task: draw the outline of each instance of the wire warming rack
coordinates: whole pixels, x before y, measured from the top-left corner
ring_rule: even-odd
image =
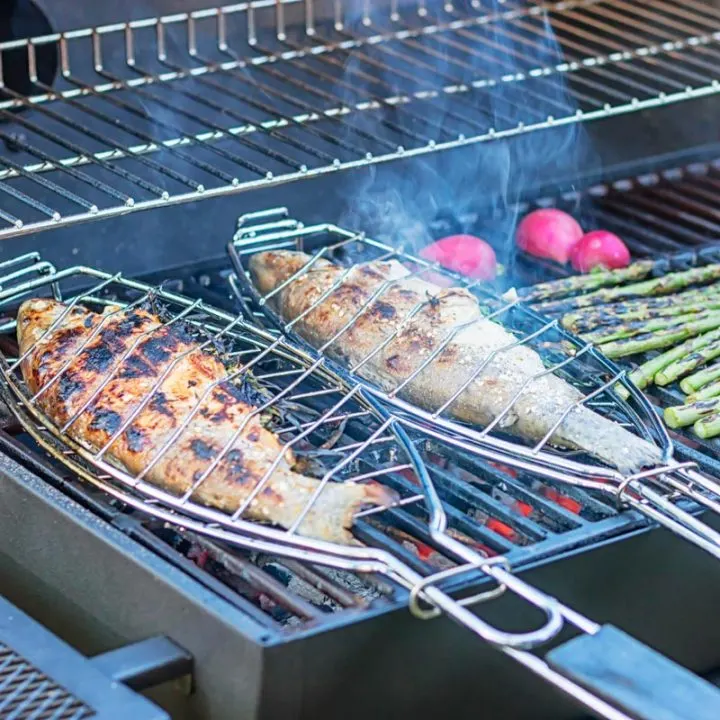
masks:
[[[335,0],[328,22],[313,0],[258,1],[2,43],[0,57],[6,62],[24,51],[34,92],[25,98],[0,77],[0,120],[10,123],[0,134],[7,148],[0,164],[0,237],[178,203],[240,192],[383,162],[476,145],[497,139],[658,106],[718,93],[720,9],[709,0],[630,2],[626,0],[568,0],[542,3],[519,0],[430,3],[420,0],[344,4]],[[50,49],[58,54],[61,72],[53,86],[44,81],[40,66]]]

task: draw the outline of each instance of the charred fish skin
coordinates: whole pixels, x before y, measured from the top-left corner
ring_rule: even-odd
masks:
[[[144,473],[145,480],[180,497],[196,485],[192,500],[228,513],[234,513],[245,502],[273,464],[277,464],[266,483],[248,507],[245,518],[291,528],[317,489],[319,480],[292,471],[296,459],[275,434],[263,427],[254,407],[238,386],[225,380],[228,372],[217,357],[204,350],[182,322],[166,324],[146,309],[119,310],[104,317],[77,306],[67,313],[67,306],[51,300],[32,299],[23,303],[17,315],[17,333],[21,356],[33,348],[21,365],[23,377],[43,413],[60,428],[71,421],[67,433],[74,439],[95,452],[109,444],[105,458],[134,476]],[[299,534],[333,542],[353,543],[350,529],[354,513],[364,505],[389,505],[396,499],[391,491],[376,483],[328,482],[298,528]],[[216,459],[239,428],[245,426],[219,463]],[[155,387],[152,398],[125,428],[120,432]],[[190,422],[176,438],[173,433],[192,415]]]
[[[559,377],[546,373],[541,357],[497,323],[483,317],[477,299],[466,289],[441,287],[417,278],[407,278],[409,271],[397,261],[364,263],[348,270],[322,258],[272,296],[269,303],[287,321],[298,319],[294,329],[316,348],[324,347],[326,353],[387,393],[401,386],[400,397],[433,413],[448,403],[447,412],[460,421],[485,426],[498,419],[498,428],[535,443],[539,442],[559,423],[549,439],[557,447],[582,450],[625,473],[656,465],[662,460],[659,448],[582,405],[583,394]],[[293,251],[271,251],[254,254],[249,261],[250,277],[263,296],[273,292],[311,261],[310,255]],[[312,311],[307,311],[337,285]],[[352,318],[356,318],[347,330],[342,330]]]

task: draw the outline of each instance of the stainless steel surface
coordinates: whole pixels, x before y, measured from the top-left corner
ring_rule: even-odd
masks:
[[[408,278],[419,277],[465,287],[477,297],[486,315],[509,328],[515,339],[483,359],[471,374],[471,380],[479,376],[495,356],[524,343],[549,357],[545,369],[522,385],[495,421],[481,429],[457,422],[448,411],[451,401],[438,408],[418,408],[398,397],[403,386],[429,368],[429,362],[447,347],[464,325],[454,328],[416,370],[391,391],[381,391],[355,374],[359,368],[391,341],[431,299],[419,304],[387,339],[349,370],[351,377],[393,408],[393,412],[404,426],[476,453],[488,459],[535,472],[551,479],[606,493],[635,508],[720,559],[720,533],[675,504],[678,498],[690,499],[713,512],[720,512],[720,489],[715,481],[697,471],[694,462],[681,463],[673,459],[674,445],[648,400],[625,379],[625,374],[587,345],[523,306],[516,298],[500,299],[482,283],[473,281],[420,258],[407,246],[396,247],[329,224],[306,226],[288,217],[283,207],[242,216],[229,250],[238,274],[230,280],[246,314],[291,335],[322,359],[328,347],[350,329],[397,280],[384,283],[331,340],[315,350],[292,332],[296,321],[320,305],[344,281],[354,263],[370,260],[397,260],[412,271]],[[581,403],[599,412],[613,417],[640,436],[659,444],[665,460],[656,467],[628,475],[600,465],[591,458],[553,448],[547,443],[556,427]],[[529,383],[550,372],[558,373],[584,391],[583,399],[565,407],[556,425],[536,444],[529,447],[499,432],[499,419],[508,414]],[[286,323],[271,308],[268,301],[284,287],[308,272],[323,257],[347,265],[349,269],[298,318]],[[243,262],[255,252],[283,248],[310,252],[311,260],[288,280],[264,296],[253,287]],[[613,388],[622,383],[633,403],[629,404]]]
[[[110,25],[1,44],[0,49],[25,48],[32,77],[39,47],[56,46],[63,74],[53,88],[36,83],[37,93],[27,99],[16,95],[0,103],[0,118],[22,107],[27,111],[15,116],[22,135],[0,134],[16,152],[4,154],[0,190],[4,195],[0,238],[93,219],[230,194],[436,152],[716,94],[719,90],[717,36],[720,12],[712,2],[659,0],[641,6],[620,0],[581,0],[540,4],[511,0],[501,3],[446,4],[436,10],[423,2],[382,5],[334,3],[335,24],[323,24],[313,1],[259,1]]]

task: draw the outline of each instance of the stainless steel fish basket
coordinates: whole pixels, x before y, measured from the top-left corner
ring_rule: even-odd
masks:
[[[382,573],[409,590],[409,606],[415,616],[426,619],[444,613],[598,715],[605,718],[653,717],[657,676],[637,676],[636,669],[660,661],[669,687],[690,682],[705,705],[720,713],[720,694],[708,685],[612,627],[598,625],[515,576],[502,556],[488,558],[450,535],[446,511],[419,454],[399,420],[384,410],[362,385],[349,383],[330,369],[326,360],[290,346],[283,338],[248,324],[240,315],[236,317],[170,291],[81,266],[59,271],[34,253],[0,264],[0,311],[4,315],[0,335],[0,366],[2,398],[29,436],[53,458],[91,484],[129,506],[177,526],[208,535],[232,545],[360,573]],[[67,431],[72,418],[61,428],[45,415],[37,402],[43,391],[59,379],[105,321],[101,322],[34,395],[23,380],[19,366],[42,338],[19,354],[15,343],[17,305],[28,297],[46,297],[64,302],[64,309],[44,334],[54,331],[77,306],[104,312],[105,319],[126,309],[150,306],[164,324],[182,323],[196,335],[197,347],[215,353],[228,367],[228,380],[253,383],[245,392],[254,393],[253,412],[277,412],[275,434],[283,439],[279,457],[289,448],[310,457],[318,449],[326,460],[321,483],[375,480],[393,489],[393,477],[400,472],[412,472],[418,492],[398,498],[397,504],[417,507],[431,539],[455,564],[450,568],[424,576],[383,547],[375,547],[367,540],[351,546],[303,537],[296,530],[318,496],[313,493],[292,527],[284,529],[244,519],[245,502],[232,516],[195,502],[193,493],[232,444],[229,440],[189,491],[179,497],[145,480],[148,467],[134,476],[106,456],[109,444],[99,449],[72,438]],[[468,608],[506,593],[513,594],[539,611],[539,627],[522,632],[508,632],[491,626]],[[589,650],[600,649],[605,664],[618,654],[630,652],[639,659],[622,680],[642,690],[638,697],[629,698],[597,685],[580,661]],[[460,579],[490,581],[490,589],[463,599],[454,599],[446,588]],[[202,403],[201,398],[164,444],[157,447],[151,464],[166,452]],[[165,371],[123,422],[118,434],[124,431],[161,386]],[[157,329],[145,331],[108,371],[93,398],[144,338],[149,338]],[[549,651],[564,627],[580,635]],[[393,509],[380,507],[357,513],[379,517]],[[251,492],[260,492],[272,473],[273,465]],[[352,424],[361,438],[346,431]],[[169,370],[192,349],[172,361]]]
[[[501,297],[486,283],[470,279],[419,257],[411,241],[395,246],[327,223],[307,226],[289,217],[286,208],[276,208],[242,216],[228,249],[235,271],[229,282],[245,315],[282,334],[315,358],[325,358],[331,368],[349,382],[362,384],[403,426],[510,466],[529,470],[557,481],[597,490],[635,508],[720,559],[720,534],[696,517],[699,509],[720,513],[720,485],[699,471],[695,462],[676,461],[674,444],[651,404],[625,377],[626,373],[585,342],[565,331],[556,320],[545,319],[514,298]],[[369,302],[349,319],[339,332],[321,348],[314,348],[295,331],[296,323],[324,301],[347,278],[347,272],[306,311],[293,321],[285,322],[267,302],[278,292],[308,271],[321,257],[350,268],[354,264],[371,260],[400,261],[410,272],[409,278],[423,278],[439,284],[465,287],[477,297],[486,317],[500,323],[511,332],[515,339],[480,362],[463,386],[439,408],[423,409],[401,399],[402,389],[422,372],[432,372],[431,363],[466,325],[456,326],[416,370],[390,392],[381,390],[357,375],[357,370],[392,339],[431,298],[416,306],[394,333],[352,368],[344,368],[327,356],[325,351],[397,281],[387,281],[375,292]],[[582,404],[611,419],[662,449],[662,462],[656,466],[630,475],[605,466],[586,454],[553,448],[547,441],[574,408]],[[454,400],[481,374],[494,357],[521,344],[536,349],[544,360],[545,370],[524,383],[494,421],[483,428],[454,420],[448,411]],[[568,406],[545,436],[532,446],[502,432],[502,420],[533,381],[552,372],[582,390],[583,399]],[[301,250],[313,256],[308,264],[276,289],[263,296],[252,283],[245,264],[254,253],[278,249]],[[679,506],[682,500],[692,501],[695,512]],[[615,391],[619,385],[625,388],[623,395]]]

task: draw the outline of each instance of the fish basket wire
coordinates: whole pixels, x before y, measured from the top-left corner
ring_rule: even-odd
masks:
[[[307,226],[289,217],[284,207],[241,216],[236,234],[227,246],[235,271],[229,281],[243,313],[290,340],[316,358],[324,358],[346,381],[364,385],[404,427],[494,461],[533,472],[556,481],[598,491],[633,507],[720,559],[720,534],[696,517],[698,509],[720,512],[720,487],[697,469],[697,463],[676,461],[674,444],[649,401],[625,378],[626,374],[595,349],[564,330],[556,320],[547,320],[514,298],[499,297],[488,284],[468,278],[419,257],[411,246],[396,246],[329,224]],[[384,282],[363,307],[349,317],[342,329],[322,346],[314,347],[296,329],[297,322],[321,304],[342,284],[353,264],[381,260],[397,260],[411,273],[404,279],[423,278],[442,286],[462,286],[474,294],[483,310],[483,318],[502,324],[514,339],[479,362],[459,389],[439,407],[420,407],[403,400],[401,389],[422,372],[432,373],[433,361],[465,325],[453,328],[412,373],[393,389],[381,389],[364,379],[357,371],[379,348],[374,348],[353,369],[343,366],[331,347],[398,280]],[[662,459],[657,466],[630,473],[607,467],[585,453],[554,448],[549,444],[550,436],[581,403],[661,448]],[[452,401],[481,375],[491,359],[522,344],[532,348],[544,359],[544,370],[521,384],[502,412],[483,428],[456,420],[451,413]],[[565,407],[543,438],[530,444],[504,433],[501,422],[532,382],[552,372],[582,391],[582,399]],[[286,323],[270,304],[271,297],[307,272],[322,257],[349,269],[295,320]],[[301,250],[312,257],[307,264],[274,290],[262,296],[252,281],[246,265],[253,254],[270,250]],[[381,342],[384,348],[421,308],[417,307]],[[679,506],[678,500],[691,500],[695,511]],[[421,305],[432,303],[430,296]],[[622,396],[615,388],[624,387]]]
[[[2,398],[27,433],[46,452],[77,475],[127,505],[169,523],[219,539],[232,545],[359,573],[384,574],[409,591],[410,610],[419,618],[429,619],[443,612],[604,718],[628,717],[557,671],[531,651],[549,643],[566,626],[594,636],[601,627],[515,576],[503,556],[487,557],[448,534],[446,513],[420,456],[401,426],[359,385],[350,385],[328,368],[328,362],[297,350],[280,337],[250,325],[242,319],[164,289],[80,266],[59,271],[34,252],[0,265],[1,348]],[[114,440],[126,431],[160,390],[167,372],[161,373],[103,448],[94,447],[81,437],[73,437],[71,426],[140,346],[171,325],[183,323],[195,337],[194,352],[211,352],[224,362],[229,370],[222,383],[250,383],[241,390],[253,405],[250,414],[276,412],[271,430],[282,440],[278,456],[292,449],[311,472],[323,464],[318,489],[307,498],[295,521],[288,528],[246,520],[244,514],[252,496],[262,491],[277,466],[273,463],[235,513],[221,511],[194,500],[195,491],[232,446],[231,440],[208,459],[208,469],[194,480],[193,488],[179,496],[150,481],[148,471],[188,427],[189,415],[183,418],[169,439],[155,447],[153,457],[140,473],[133,474],[107,453]],[[297,527],[316,501],[321,486],[337,482],[366,482],[370,480],[384,484],[393,503],[359,511],[355,517],[380,516],[398,506],[413,506],[432,541],[453,561],[451,566],[424,576],[383,547],[374,547],[365,539],[346,544],[300,535]],[[112,318],[128,317],[139,308],[149,308],[162,321],[129,345],[77,413],[61,427],[38,403],[42,394],[68,371]],[[100,322],[69,355],[58,371],[48,377],[34,393],[25,381],[22,367],[46,337],[59,328],[79,309],[102,313]],[[505,632],[484,622],[467,608],[510,592],[539,610],[544,619],[527,632]],[[61,313],[21,354],[15,341],[18,305],[27,298],[61,301]],[[456,601],[443,587],[474,579],[490,583],[490,589]],[[408,486],[393,479],[403,472],[412,472],[422,492],[404,496],[395,490]],[[201,397],[191,409],[190,416],[203,404]]]

